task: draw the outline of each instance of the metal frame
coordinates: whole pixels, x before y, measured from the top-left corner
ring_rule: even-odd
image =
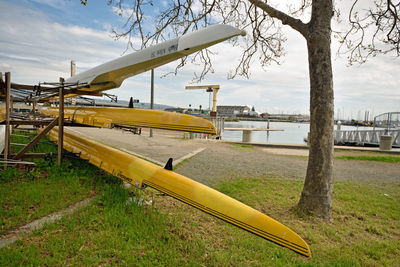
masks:
[[[62,157],[63,141],[64,111],[64,98],[65,94],[73,94],[80,93],[79,89],[86,85],[77,83],[73,84],[65,84],[63,78],[60,78],[60,83],[42,83],[46,85],[51,85],[51,87],[44,87],[39,82],[39,86],[24,85],[11,83],[11,73],[7,72],[5,75],[5,82],[0,74],[0,99],[4,100],[6,105],[4,121],[3,123],[6,127],[5,134],[5,147],[3,155],[4,168],[7,168],[7,163],[12,159],[14,164],[20,159],[27,156],[26,152],[30,149],[47,133],[58,123],[59,128],[58,155],[58,165],[61,165]],[[10,145],[11,143],[11,125],[15,125],[17,127],[20,125],[32,125],[36,126],[43,125],[48,125],[45,129],[20,151],[17,154],[11,155]],[[35,110],[37,102],[43,102],[55,97],[59,99],[59,116],[54,120],[38,119]],[[25,116],[21,115],[13,114],[13,101],[15,100],[25,101],[33,104],[31,113]]]

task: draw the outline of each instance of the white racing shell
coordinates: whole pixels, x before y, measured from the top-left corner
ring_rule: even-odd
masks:
[[[136,75],[168,63],[208,47],[212,45],[223,41],[238,35],[243,35],[247,34],[243,31],[228,25],[214,25],[204,29],[192,32],[179,37],[130,54],[108,62],[71,77],[64,82],[70,83],[86,83],[88,87],[82,89],[94,92],[101,91],[114,88],[118,88],[126,78]]]

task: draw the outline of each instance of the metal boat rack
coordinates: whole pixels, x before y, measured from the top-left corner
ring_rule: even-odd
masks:
[[[58,98],[60,89],[64,90],[63,91],[64,95],[70,94],[71,95],[101,95],[98,93],[94,94],[90,92],[83,90],[88,85],[85,83],[65,83],[61,77],[59,82],[50,83],[48,82],[39,83],[36,85],[26,85],[22,84],[10,83],[10,95],[13,101],[22,101],[27,103],[48,102]],[[0,99],[5,99],[6,82],[2,78],[3,75],[0,74]]]
[[[3,163],[5,168],[9,165],[15,166],[18,162],[23,165],[26,163],[21,158],[37,157],[41,157],[45,155],[44,153],[27,153],[36,143],[56,125],[58,126],[58,165],[61,165],[62,156],[64,123],[64,96],[94,95],[93,93],[82,90],[88,85],[83,83],[65,83],[62,77],[59,82],[50,83],[46,82],[35,85],[27,85],[11,83],[11,75],[8,71],[3,78],[3,73],[0,73],[0,100],[5,102],[4,116],[1,120],[0,124],[5,125],[5,137],[4,152],[1,156],[3,159]],[[11,126],[17,128],[23,125],[29,125],[34,127],[44,127],[29,144],[25,146],[16,154],[11,154]],[[42,102],[57,101],[59,108],[59,114],[57,118],[51,118],[40,115],[36,111],[36,103]],[[13,112],[13,102],[16,101],[32,104],[32,108],[31,112],[22,114]]]

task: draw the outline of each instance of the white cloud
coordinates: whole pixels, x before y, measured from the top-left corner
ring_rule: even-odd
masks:
[[[110,37],[108,32],[96,30],[90,28],[73,25],[63,25],[48,20],[44,14],[25,8],[5,3],[0,3],[0,13],[5,22],[0,25],[0,35],[4,37],[0,39],[0,44],[2,48],[0,55],[0,60],[6,62],[9,66],[13,66],[13,77],[21,82],[34,83],[39,79],[43,81],[57,81],[60,76],[68,77],[69,67],[70,60],[76,60],[78,64],[78,71],[82,71],[90,67],[93,67],[117,57],[121,54],[125,45],[124,41],[116,42]],[[3,63],[0,67],[0,71],[8,71]]]
[[[116,42],[110,37],[109,30],[115,22],[103,21],[99,18],[98,24],[103,25],[105,30],[99,30],[73,25],[66,25],[53,21],[44,13],[5,2],[0,2],[0,15],[3,21],[0,25],[0,72],[12,71],[12,78],[15,82],[32,84],[41,81],[57,81],[60,76],[68,77],[70,60],[76,60],[78,72],[80,72],[120,56],[126,47],[126,39]],[[218,53],[213,57],[215,73],[206,77],[202,84],[221,84],[221,89],[218,95],[218,104],[227,105],[254,105],[258,111],[279,112],[289,113],[296,112],[307,113],[309,108],[309,87],[307,53],[305,40],[297,33],[287,27],[283,27],[288,40],[285,45],[287,54],[281,65],[272,64],[264,71],[256,60],[252,65],[250,80],[240,78],[233,80],[226,80],[227,74],[237,63],[241,49],[225,42],[210,48]],[[346,67],[345,59],[340,58],[333,61],[334,71],[335,107],[350,113],[353,109],[355,114],[359,109],[374,109],[375,113],[400,110],[400,93],[398,89],[399,79],[398,72],[400,65],[399,61],[386,56],[380,56],[359,67]],[[209,104],[209,95],[202,90],[188,91],[183,88],[191,82],[194,72],[201,72],[201,67],[189,64],[179,71],[178,76],[170,75],[163,79],[158,78],[163,74],[174,70],[176,63],[171,63],[156,69],[156,103],[186,107],[190,104],[197,107],[201,105],[206,109]],[[142,102],[148,102],[150,93],[150,76],[148,72],[126,80],[121,87],[108,92],[118,95],[120,99],[138,98]],[[34,0],[50,6],[56,1]]]

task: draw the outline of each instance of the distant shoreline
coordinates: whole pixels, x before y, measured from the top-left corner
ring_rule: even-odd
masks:
[[[268,122],[266,121],[275,122],[282,122],[299,123],[309,123],[309,121],[299,122],[300,121],[290,120],[277,119],[259,118],[244,117],[236,118],[229,118],[225,117],[225,122],[230,122],[247,121],[263,121]]]

